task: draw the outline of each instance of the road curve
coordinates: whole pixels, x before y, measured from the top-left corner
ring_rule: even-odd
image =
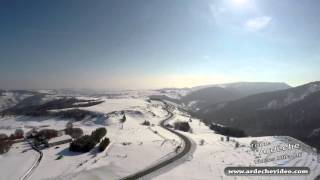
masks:
[[[42,159],[43,155],[42,151],[37,148],[28,141],[28,142],[32,148],[33,149],[39,153],[39,157],[36,162],[36,163],[33,164],[33,165],[26,173],[22,178],[19,179],[22,180],[27,180],[38,166],[40,162]]]
[[[165,122],[173,117],[173,113],[168,110],[169,105],[166,103],[162,101],[165,105],[166,106],[165,108],[169,114],[169,117],[161,121],[160,126],[165,129],[176,135],[181,138],[184,142],[185,145],[183,150],[177,154],[177,155],[155,165],[136,173],[123,178],[120,180],[134,180],[138,179],[166,166],[181,158],[185,155],[191,150],[191,146],[192,146],[191,142],[187,137],[182,134],[171,129],[165,126]]]

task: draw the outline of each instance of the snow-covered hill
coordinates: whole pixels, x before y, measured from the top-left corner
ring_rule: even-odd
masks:
[[[172,166],[163,172],[160,171],[146,178],[161,180],[169,179],[190,180],[199,179],[203,180],[208,179],[238,180],[247,179],[271,180],[275,179],[282,180],[293,180],[308,179],[312,180],[320,174],[320,163],[318,159],[318,155],[308,146],[303,143],[292,138],[283,136],[279,137],[273,136],[265,137],[231,138],[227,143],[226,137],[212,132],[204,123],[192,117],[190,123],[190,116],[176,109],[175,112],[175,118],[172,120],[171,125],[175,121],[182,121],[189,122],[192,129],[192,133],[188,133],[184,132],[184,134],[194,141],[196,146],[193,153],[186,157],[178,167]],[[226,176],[224,173],[224,169],[231,166],[281,166],[308,167],[311,169],[311,173],[308,177],[295,176],[283,176],[279,177],[269,176],[265,177],[251,176],[243,177]],[[257,153],[251,150],[250,144],[254,140],[267,145],[259,149],[266,149],[288,144],[297,144],[301,145],[301,148],[277,153]],[[292,159],[277,160],[263,163],[257,162],[258,159],[262,160],[266,158],[273,158],[281,157],[284,155],[292,155]],[[239,143],[239,148],[235,147],[236,143]],[[293,157],[297,154],[302,154],[298,157]]]
[[[80,109],[96,112],[99,116],[92,118],[85,118],[80,121],[74,122],[73,126],[82,128],[87,135],[99,127],[106,127],[111,143],[104,152],[98,153],[95,149],[87,153],[80,154],[71,152],[68,144],[43,149],[43,158],[39,165],[31,175],[30,179],[38,180],[47,179],[74,179],[78,180],[91,179],[119,179],[144,169],[176,155],[176,148],[184,143],[180,138],[159,126],[160,121],[170,116],[163,102],[147,99],[151,91],[139,92],[130,91],[113,97],[107,95],[95,97],[105,102],[89,107],[81,107]],[[190,179],[231,179],[274,179],[274,177],[233,177],[224,175],[224,168],[230,166],[307,166],[312,170],[310,175],[303,178],[313,180],[320,172],[319,163],[316,155],[312,149],[300,142],[288,137],[231,138],[227,142],[225,136],[214,133],[211,129],[198,119],[192,117],[180,108],[176,108],[177,104],[169,103],[172,108],[170,109],[174,115],[167,123],[172,124],[177,121],[185,121],[190,124],[192,132],[180,132],[188,137],[192,143],[191,151],[181,159],[148,175],[143,179],[158,179],[162,180],[169,179],[181,180]],[[45,128],[64,129],[69,119],[63,119],[55,117],[43,117],[7,116],[0,119],[0,133],[12,134],[16,128],[22,128],[25,132],[35,127],[41,129]],[[22,145],[18,144],[8,153],[0,156],[0,178],[4,177],[9,180],[22,176],[35,159],[36,154],[28,147],[31,159],[23,160],[26,154],[19,151],[23,150],[14,148]],[[253,140],[270,143],[264,148],[290,143],[299,143],[302,147],[293,151],[286,151],[285,154],[295,154],[300,153],[299,157],[285,160],[262,163],[256,163],[257,159],[263,159],[271,156],[278,157],[284,153],[269,154],[257,153],[251,150],[250,144]],[[18,168],[20,173],[14,174],[4,169]],[[123,112],[127,118],[124,124],[119,123]],[[295,179],[302,178],[298,177],[281,177],[275,179]],[[146,119],[152,125],[148,126],[141,125]],[[18,163],[21,161],[26,161],[31,163]],[[91,98],[86,95],[81,98]],[[235,147],[238,142],[240,147]],[[56,111],[63,111],[62,108]]]
[[[89,134],[98,127],[107,127],[107,136],[112,141],[106,152],[98,153],[94,151],[82,154],[73,153],[69,151],[69,145],[62,145],[58,148],[52,147],[43,150],[43,158],[39,166],[30,177],[32,179],[62,178],[63,179],[78,178],[78,174],[87,170],[99,168],[103,169],[104,175],[108,179],[118,179],[142,169],[156,162],[162,158],[173,155],[174,150],[177,145],[181,144],[181,140],[177,137],[158,126],[159,122],[169,114],[163,108],[163,104],[157,101],[149,101],[143,98],[139,99],[126,97],[122,99],[104,99],[104,103],[92,107],[82,108],[105,115],[92,119],[85,119],[79,122],[75,122],[73,126],[82,128],[86,134]],[[45,128],[64,129],[68,120],[64,119],[45,117],[40,117],[36,118],[32,117],[19,116],[17,117],[5,117],[0,119],[0,133],[12,134],[16,128],[22,128],[25,132],[35,127],[42,129]],[[119,121],[122,117],[122,112],[125,112],[127,119],[123,127]],[[151,123],[151,127],[141,125],[146,119]],[[59,155],[63,155],[62,159],[56,160]],[[20,164],[21,167],[26,165]]]
[[[29,97],[33,96],[34,95],[30,92],[26,91],[1,91],[0,89],[0,111],[8,108],[12,107],[17,104],[21,101]]]
[[[28,143],[23,142],[21,143],[17,143],[12,146],[10,151],[6,154],[0,155],[0,179],[3,180],[13,180],[22,178],[32,165],[36,162],[39,155],[38,153],[32,150]]]

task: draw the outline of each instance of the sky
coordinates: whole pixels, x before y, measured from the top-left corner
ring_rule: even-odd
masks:
[[[320,70],[320,1],[316,0],[296,1],[292,0],[132,0],[5,0],[0,2],[0,89],[47,89],[76,88],[99,89],[146,89],[172,87],[189,87],[208,84],[214,84],[243,81],[256,82],[285,82],[293,86],[320,80]]]

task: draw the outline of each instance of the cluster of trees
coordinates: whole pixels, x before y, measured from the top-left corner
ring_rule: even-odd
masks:
[[[14,140],[20,139],[24,138],[24,131],[21,129],[16,129],[14,133],[9,136],[5,134],[0,134],[0,154],[1,154],[5,153],[9,151],[12,145]]]
[[[83,130],[80,128],[74,128],[72,122],[68,122],[66,126],[65,132],[66,134],[71,136],[72,138],[76,139],[81,137],[82,135],[83,137]]]
[[[70,151],[79,152],[88,152],[95,147],[96,143],[90,135],[85,135],[73,141],[70,145]]]
[[[150,126],[150,122],[146,120],[140,125]]]
[[[48,140],[55,137],[58,137],[58,131],[53,129],[43,129],[39,131],[35,130],[37,129],[33,129],[26,133],[26,138],[34,138],[34,145],[39,147],[43,145],[47,145]]]
[[[189,132],[191,130],[190,126],[188,122],[182,122],[178,121],[174,123],[174,129],[179,130],[186,132]]]
[[[8,152],[10,150],[12,143],[12,142],[6,134],[0,134],[0,154],[2,154]]]
[[[100,148],[98,148],[100,152],[103,152],[110,143],[110,139],[109,138],[105,138],[100,142],[99,147]]]
[[[91,133],[91,136],[96,143],[100,142],[101,139],[105,136],[107,132],[106,128],[99,128],[95,130]]]
[[[47,110],[54,109],[63,109],[68,108],[83,107],[87,107],[99,104],[103,102],[103,101],[88,100],[72,98],[64,98],[60,99],[56,99],[48,102],[44,104],[39,106],[39,109],[43,109]]]
[[[68,129],[65,131],[68,136],[69,134],[72,138],[76,139],[81,137],[82,135],[83,137],[83,130],[80,128],[71,128],[73,129]]]
[[[30,131],[26,132],[26,136],[25,134],[26,138],[30,139],[28,138],[35,138],[37,136],[38,132],[36,128],[31,129]]]
[[[53,129],[44,129],[40,130],[37,134],[37,137],[45,139],[50,139],[58,136],[58,131]]]
[[[210,129],[215,131],[216,133],[227,136],[236,137],[247,137],[246,133],[242,130],[234,128],[222,126],[217,124],[211,124],[210,127]]]
[[[73,109],[65,111],[54,112],[50,112],[49,110],[58,109],[72,108],[83,107],[87,107],[99,104],[103,102],[103,101],[88,100],[84,100],[73,98],[61,98],[63,99],[58,99],[50,101],[46,103],[38,105],[24,106],[20,106],[18,105],[14,107],[8,109],[2,112],[2,115],[17,115],[38,116],[56,116],[64,118],[72,118],[78,121],[81,120],[88,115],[92,117],[97,116],[97,115],[89,111],[82,110],[78,109]]]
[[[24,131],[21,129],[16,129],[15,132],[8,137],[9,140],[13,140],[20,139],[24,138]]]
[[[107,134],[107,132],[106,128],[98,128],[91,133],[91,135],[85,135],[80,137],[73,141],[70,145],[70,151],[79,152],[88,152],[95,147],[97,143],[101,142],[100,143],[99,146],[99,151],[103,151],[109,144],[110,142],[109,138],[105,138],[100,142],[101,139]]]
[[[99,116],[96,113],[89,111],[78,109],[72,109],[68,110],[62,111],[50,113],[50,115],[55,116],[61,117],[62,118],[73,119],[77,121],[79,121],[87,117],[89,117],[93,118]]]

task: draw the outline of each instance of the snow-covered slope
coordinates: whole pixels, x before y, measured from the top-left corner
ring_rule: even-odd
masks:
[[[320,174],[320,163],[317,159],[317,154],[308,146],[299,141],[289,137],[261,137],[255,138],[251,137],[247,138],[232,138],[227,142],[225,136],[213,133],[210,129],[197,119],[191,118],[192,123],[189,121],[190,117],[182,112],[175,110],[176,117],[171,122],[172,125],[174,121],[188,121],[192,129],[192,133],[182,132],[187,136],[195,142],[196,142],[196,147],[193,153],[184,159],[182,164],[176,167],[172,166],[167,170],[162,172],[160,171],[146,178],[161,180],[169,179],[188,180],[200,180],[213,179],[217,180],[221,179],[226,180],[236,180],[249,179],[270,180],[277,179],[281,180],[285,179],[287,180],[292,179],[297,180],[304,179],[308,179],[312,180]],[[279,177],[271,176],[264,177],[258,176],[246,176],[238,177],[224,175],[224,169],[231,166],[282,166],[309,167],[311,170],[311,174],[305,177],[297,176],[277,176]],[[290,144],[300,144],[301,148],[293,150],[284,151],[279,153],[257,153],[251,150],[250,143],[254,140],[264,143],[266,146],[260,148],[260,150],[274,147],[279,145]],[[280,157],[284,155],[295,155],[297,154],[301,154],[301,156],[290,159],[277,160],[263,163],[258,162],[257,159],[262,159],[276,157]],[[236,148],[235,145],[238,141],[240,147]],[[224,141],[220,141],[222,137]]]
[[[17,104],[24,99],[28,98],[29,97],[33,96],[33,94],[29,92],[25,91],[1,91],[0,94],[0,111],[1,111],[8,108],[12,107]]]
[[[231,101],[245,97],[250,95],[257,94],[265,92],[269,92],[287,89],[291,87],[284,83],[260,82],[239,82],[237,83],[221,84],[205,86],[195,87],[190,90],[190,92],[181,98],[181,104],[183,104],[189,109],[196,112],[203,110],[208,107],[219,103]]]
[[[13,180],[22,178],[29,169],[37,160],[39,156],[39,155],[36,151],[32,150],[28,143],[23,142],[21,143],[17,143],[12,146],[10,151],[6,154],[0,155],[0,179],[3,180]]]
[[[150,91],[146,92],[132,92],[119,95],[113,98],[106,95],[98,97],[103,103],[94,106],[79,108],[85,110],[92,111],[100,115],[94,118],[85,118],[81,121],[74,122],[74,126],[82,128],[87,135],[99,127],[106,127],[111,143],[105,151],[100,153],[95,149],[88,153],[74,153],[69,151],[69,144],[43,149],[43,159],[29,178],[38,180],[47,179],[62,179],[66,180],[73,179],[77,180],[94,179],[108,180],[119,179],[147,168],[168,158],[176,155],[175,149],[183,143],[180,138],[159,126],[160,122],[169,116],[164,103],[146,98]],[[161,180],[172,179],[177,180],[194,179],[198,180],[221,179],[239,180],[256,179],[298,179],[302,177],[260,177],[256,176],[248,177],[233,177],[224,175],[224,168],[230,166],[306,166],[311,168],[311,174],[303,179],[312,180],[320,173],[320,168],[317,156],[311,148],[296,140],[288,137],[231,138],[226,142],[226,137],[215,133],[199,120],[182,111],[180,106],[174,103],[168,103],[174,116],[168,123],[172,124],[177,121],[187,121],[192,128],[192,132],[180,132],[190,139],[192,143],[191,151],[181,159],[168,166],[148,175],[143,179],[157,179]],[[0,133],[11,134],[16,128],[23,128],[25,132],[35,127],[46,128],[63,129],[69,120],[49,117],[42,117],[8,116],[0,119]],[[17,144],[6,154],[0,156],[0,179],[18,179],[31,166],[37,156],[34,151],[28,151],[29,155],[19,152],[23,149],[16,149]],[[267,143],[266,148],[289,143],[300,144],[302,148],[282,153],[269,154],[259,153],[251,150],[250,143],[254,140]],[[257,159],[263,159],[269,157],[278,157],[285,154],[296,154],[301,153],[299,157],[262,163],[257,163]],[[20,173],[14,174],[9,171],[2,174],[3,170],[15,167],[21,167]],[[124,124],[119,123],[124,113],[127,119]],[[151,126],[140,125],[146,120],[150,122]],[[21,161],[25,161],[25,164],[17,164]],[[235,147],[238,142],[240,147]],[[63,158],[58,159],[59,155]]]
[[[43,150],[43,158],[39,166],[31,175],[31,179],[66,179],[79,178],[91,176],[90,171],[97,171],[101,170],[104,174],[104,180],[107,174],[108,179],[118,179],[145,168],[165,157],[172,155],[176,146],[181,143],[179,138],[158,126],[159,122],[169,114],[163,108],[163,104],[157,101],[148,101],[145,99],[125,98],[123,99],[105,99],[104,103],[84,109],[96,112],[105,115],[92,119],[85,119],[79,122],[75,122],[73,126],[82,128],[86,134],[89,134],[98,127],[107,127],[107,135],[110,139],[111,143],[105,152],[97,153],[96,149],[88,153],[79,154],[70,152],[67,144],[56,147],[48,148]],[[63,129],[68,121],[62,119],[41,117],[37,118],[20,116],[18,117],[7,117],[0,119],[0,133],[10,134],[17,128],[22,128],[26,131],[34,127],[43,128],[48,128]],[[126,114],[127,119],[123,126],[119,121],[122,117],[122,111]],[[151,123],[151,127],[141,125],[146,119]],[[63,159],[56,160],[61,154]]]

